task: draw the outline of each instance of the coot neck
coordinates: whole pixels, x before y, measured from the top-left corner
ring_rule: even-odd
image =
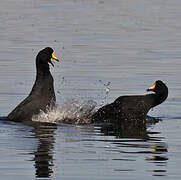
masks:
[[[168,88],[167,88],[165,89],[163,90],[165,91],[155,93],[155,101],[154,106],[156,106],[160,104],[165,101],[168,96]]]
[[[48,93],[51,88],[54,92],[53,83],[53,78],[49,70],[49,66],[48,64],[48,68],[41,68],[40,66],[36,66],[37,71],[36,72],[36,80],[34,84],[31,92],[30,95],[33,94],[40,94],[40,96],[43,92],[48,91],[44,94],[48,94]]]
[[[47,76],[51,76],[51,74],[49,70],[49,65],[48,68],[42,68],[38,66],[37,67],[36,79],[43,79],[47,77]]]
[[[50,70],[48,62],[46,62],[42,61],[38,56],[36,59],[36,66],[37,76],[41,76],[45,75],[45,76],[51,73],[50,72],[49,70]]]

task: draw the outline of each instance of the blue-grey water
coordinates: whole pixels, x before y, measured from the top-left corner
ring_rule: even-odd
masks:
[[[0,117],[6,116],[21,100],[27,96],[31,89],[35,79],[35,56],[43,47],[50,46],[54,48],[56,56],[60,58],[61,62],[55,64],[55,68],[50,68],[54,78],[57,103],[61,108],[66,103],[71,104],[73,98],[79,104],[85,101],[92,100],[97,102],[97,107],[111,102],[120,95],[135,94],[146,94],[145,90],[153,84],[155,80],[160,79],[166,83],[169,89],[169,96],[166,101],[149,112],[149,116],[158,117],[163,120],[155,124],[147,125],[147,129],[143,133],[136,129],[124,129],[116,131],[93,125],[67,125],[59,123],[55,126],[43,124],[35,126],[29,126],[14,122],[0,121],[0,179],[61,179],[65,180],[76,179],[114,180],[123,179],[137,179],[141,180],[148,179],[181,179],[180,167],[181,161],[181,87],[180,83],[181,71],[181,20],[181,0],[134,0],[51,0],[8,0],[0,2]],[[72,116],[71,107],[66,106],[63,111]],[[61,114],[55,114],[56,118]],[[106,93],[108,87],[110,91]],[[49,115],[55,119],[54,115]]]

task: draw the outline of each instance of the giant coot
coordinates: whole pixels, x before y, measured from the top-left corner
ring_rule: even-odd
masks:
[[[105,105],[99,109],[98,110],[92,117],[93,122],[104,122],[102,121],[107,120],[111,121],[116,119],[117,120],[130,120],[145,119],[147,114],[150,109],[160,104],[164,101],[165,101],[168,95],[168,89],[166,85],[160,80],[157,80],[151,88],[147,89],[147,91],[151,91],[155,93],[153,93],[144,95],[122,96],[118,97],[113,103]]]
[[[30,93],[29,96],[22,101],[6,118],[7,120],[18,121],[16,122],[28,121],[32,120],[32,115],[36,115],[41,111],[39,110],[46,111],[47,108],[52,107],[55,105],[55,101],[56,101],[53,82],[53,78],[50,72],[49,63],[53,66],[54,66],[52,60],[60,61],[55,57],[53,49],[49,47],[44,48],[46,49],[41,50],[38,54],[36,58],[36,80]]]

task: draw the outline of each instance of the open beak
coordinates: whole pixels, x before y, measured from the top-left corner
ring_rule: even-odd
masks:
[[[148,88],[147,91],[154,91],[155,90],[156,82],[155,82],[152,87]]]
[[[50,62],[50,64],[54,67],[53,61],[54,62],[53,60],[57,60],[55,61],[59,62],[59,59],[55,57],[54,53],[53,51],[52,56]]]

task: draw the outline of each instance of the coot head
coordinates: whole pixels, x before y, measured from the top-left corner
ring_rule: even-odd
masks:
[[[50,47],[47,47],[45,48],[38,53],[36,60],[37,67],[41,68],[42,69],[49,69],[49,64],[47,63],[50,63],[54,68],[53,60],[59,61],[60,60],[56,58],[54,54],[54,50]]]
[[[152,91],[156,93],[157,94],[164,94],[162,93],[167,94],[168,94],[168,89],[166,85],[160,80],[159,80],[155,81],[155,82],[152,87],[148,88],[147,91]]]

